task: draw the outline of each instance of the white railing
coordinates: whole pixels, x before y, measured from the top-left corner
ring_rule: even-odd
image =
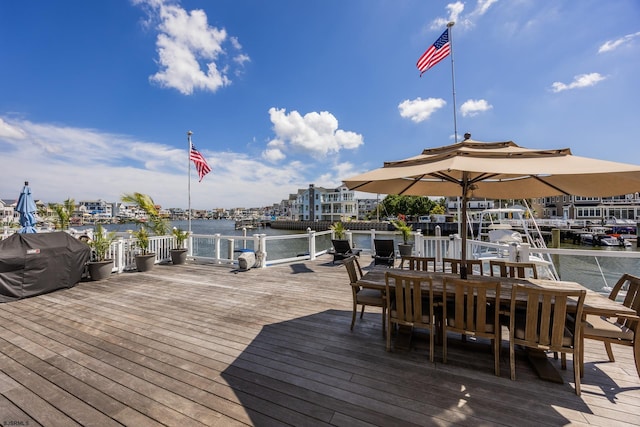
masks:
[[[133,270],[136,268],[135,261],[135,256],[142,253],[137,244],[137,239],[131,238],[118,238],[111,246],[107,253],[107,258],[112,258],[114,261],[113,272],[120,273],[127,270]],[[175,247],[175,238],[172,236],[153,236],[149,238],[149,244],[148,253],[155,253],[155,263],[167,262],[171,259],[170,254],[170,250]]]
[[[310,231],[302,234],[271,236],[264,234],[255,234],[251,236],[199,235],[190,236],[187,243],[189,257],[194,260],[232,266],[238,263],[237,256],[245,250],[261,253],[262,258],[258,266],[262,268],[279,264],[313,259],[328,252],[332,248],[331,240],[334,236],[332,231],[315,232]],[[551,257],[560,279],[593,284],[592,288],[607,290],[624,272],[640,276],[640,252],[631,250],[556,249],[551,248],[538,248],[530,250]],[[459,258],[461,253],[461,239],[457,236],[424,236],[414,231],[413,239],[414,255],[436,257],[438,265],[443,257]],[[363,253],[373,254],[373,240],[377,238],[390,238],[399,243],[401,240],[399,232],[368,230],[370,231],[347,231],[346,236],[352,246],[361,249]],[[112,245],[111,254],[115,261],[114,270],[119,272],[135,268],[135,239],[120,239]],[[511,247],[474,240],[467,240],[467,252],[470,256],[488,250],[499,252],[505,257],[516,257],[530,249],[525,245]],[[156,262],[167,262],[170,258],[170,249],[175,242],[172,236],[150,237],[150,252],[156,252]]]
[[[218,264],[233,266],[238,264],[237,256],[244,251],[255,251],[258,261],[257,267],[264,268],[278,264],[313,259],[328,252],[332,248],[331,239],[335,236],[331,230],[319,232],[310,230],[306,233],[272,236],[257,233],[251,236],[191,235],[187,241],[188,254],[191,259]],[[575,281],[597,291],[606,292],[624,272],[640,276],[640,251],[629,249],[606,250],[580,249],[530,248],[526,245],[513,245],[509,247],[475,240],[467,240],[467,252],[470,256],[488,250],[501,252],[504,257],[517,258],[528,257],[527,252],[543,254],[551,258],[561,280]],[[413,234],[413,254],[420,256],[436,257],[439,265],[442,257],[460,258],[462,241],[459,236],[424,236],[416,230]],[[119,237],[111,246],[108,256],[114,259],[114,273],[135,269],[135,257],[139,252],[135,239],[128,237]],[[360,249],[363,254],[373,254],[374,238],[391,238],[398,243],[402,242],[400,232],[370,230],[366,231],[347,231],[346,236],[352,247]],[[170,258],[170,249],[175,247],[175,238],[171,236],[154,236],[149,239],[149,252],[156,253],[156,263],[168,262]]]

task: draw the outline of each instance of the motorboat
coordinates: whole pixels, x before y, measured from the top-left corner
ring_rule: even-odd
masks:
[[[537,267],[538,277],[557,280],[558,276],[553,263],[549,254],[536,251],[536,249],[547,248],[541,232],[529,210],[521,205],[507,208],[497,208],[484,210],[474,216],[476,223],[472,225],[471,229],[477,229],[477,236],[474,236],[472,253],[475,259],[480,259],[486,262],[485,271],[489,271],[488,264],[491,259],[508,259],[521,262],[533,262]]]

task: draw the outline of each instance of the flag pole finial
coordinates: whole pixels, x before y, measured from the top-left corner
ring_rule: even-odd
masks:
[[[449,28],[455,25],[455,22],[453,21],[451,21],[447,23],[447,27]]]

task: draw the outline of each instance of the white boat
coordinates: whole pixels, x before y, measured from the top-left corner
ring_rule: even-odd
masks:
[[[507,259],[520,262],[533,262],[537,267],[538,277],[558,280],[558,275],[550,256],[536,251],[539,248],[547,248],[541,232],[531,214],[526,214],[527,210],[522,205],[509,208],[503,208],[489,209],[482,211],[476,216],[477,226],[478,234],[475,239],[486,244],[479,243],[474,246],[473,255],[475,259],[480,259],[487,262],[483,269],[489,271],[489,259]]]

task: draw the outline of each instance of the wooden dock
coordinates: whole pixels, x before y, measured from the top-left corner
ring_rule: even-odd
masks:
[[[386,352],[380,322],[381,313],[370,307],[351,333],[351,293],[345,269],[326,256],[317,260],[240,272],[214,265],[159,265],[147,273],[123,273],[101,282],[82,282],[74,288],[0,305],[0,426],[153,426],[158,425],[187,426],[281,425],[310,426],[515,425],[519,426],[562,425],[640,425],[640,385],[630,347],[614,346],[616,363],[608,363],[602,343],[587,342],[581,397],[574,394],[570,356],[567,370],[561,372],[565,384],[542,381],[536,376],[522,354],[517,360],[517,381],[509,380],[508,349],[503,347],[500,378],[495,376],[488,344],[449,338],[448,363],[442,364],[441,346],[436,346],[436,363],[429,363],[427,337],[417,334],[409,351]],[[365,265],[371,260],[363,255],[361,262]],[[560,369],[559,360],[550,362]]]

